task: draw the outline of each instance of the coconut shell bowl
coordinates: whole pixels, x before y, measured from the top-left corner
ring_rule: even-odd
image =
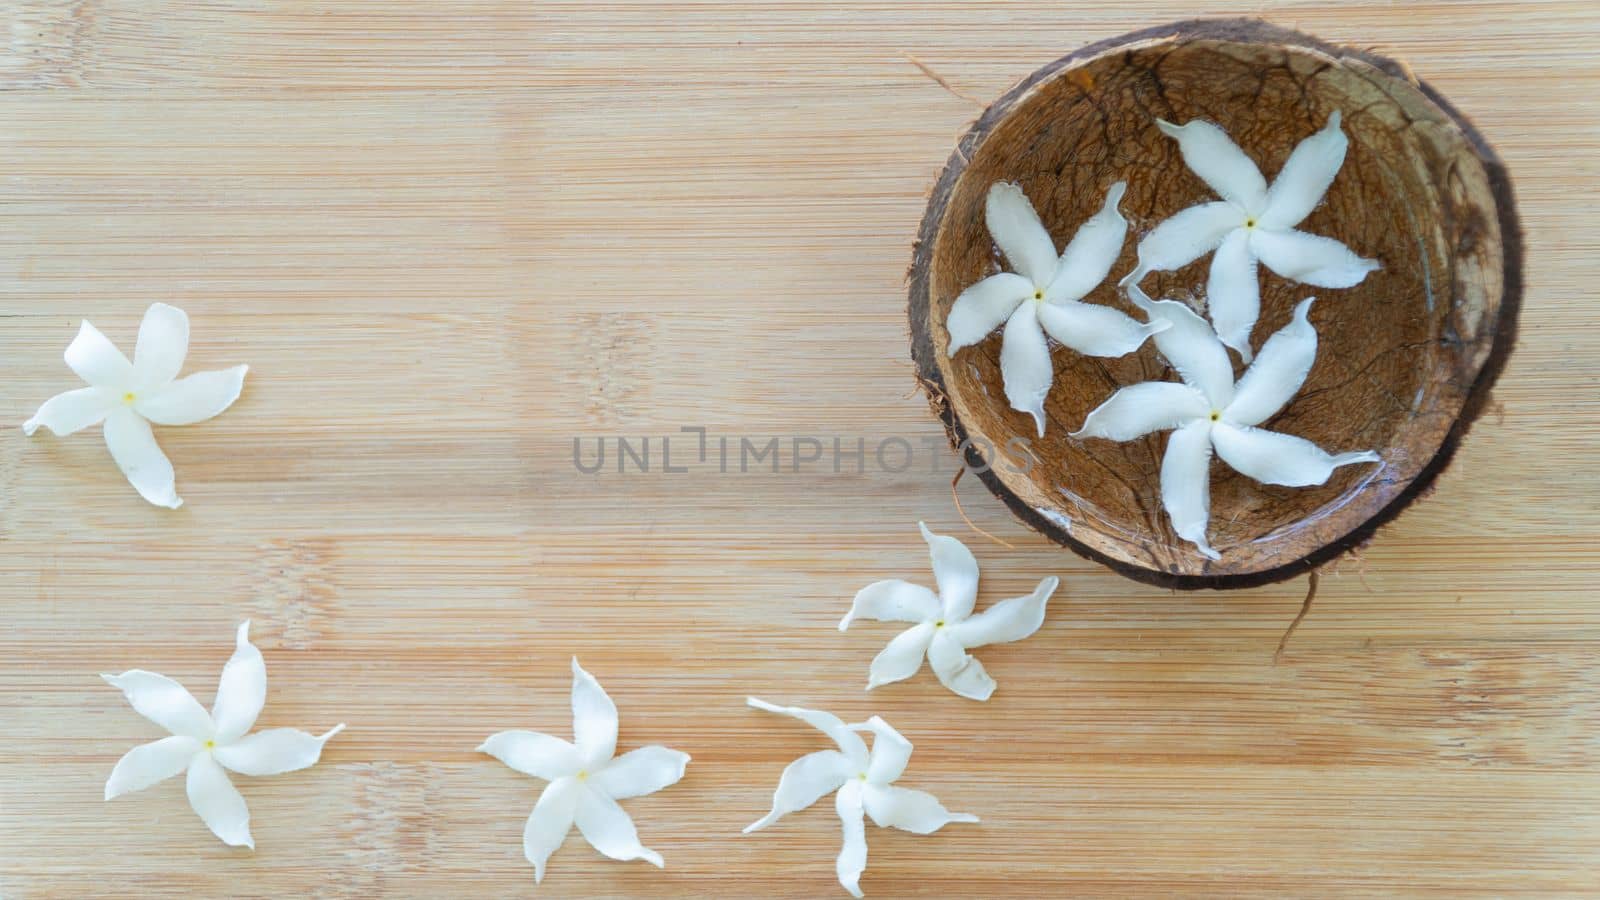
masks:
[[[1026,524],[1074,551],[1139,581],[1175,588],[1234,588],[1283,581],[1359,546],[1430,487],[1483,407],[1513,343],[1521,290],[1519,229],[1507,172],[1464,116],[1400,63],[1250,19],[1179,22],[1087,46],[1036,71],[990,106],[960,141],[931,193],[909,274],[912,352],[933,407],[968,466]],[[1093,357],[1052,344],[1053,385],[1044,401],[1045,435],[1038,438],[1033,417],[1010,407],[1004,393],[999,333],[951,354],[946,318],[961,291],[1006,267],[984,221],[986,194],[999,181],[1020,185],[1059,250],[1104,202],[1111,184],[1127,182],[1120,208],[1129,232],[1109,276],[1083,299],[1146,321],[1118,281],[1136,267],[1138,240],[1178,211],[1218,198],[1190,169],[1158,122],[1210,121],[1221,127],[1271,181],[1297,144],[1322,128],[1335,111],[1341,113],[1348,154],[1323,199],[1297,228],[1337,240],[1382,266],[1353,287],[1333,291],[1290,281],[1262,268],[1256,344],[1289,323],[1296,305],[1309,296],[1319,349],[1302,388],[1263,428],[1299,436],[1331,451],[1374,450],[1380,463],[1339,467],[1325,483],[1300,488],[1265,485],[1215,461],[1211,467],[1209,537],[1220,558],[1210,559],[1176,534],[1163,508],[1160,480],[1167,430],[1122,442],[1071,437],[1093,410],[1124,385],[1178,378],[1152,339],[1123,357]],[[1152,272],[1139,283],[1150,297],[1180,300],[1205,316],[1209,254],[1174,271]],[[1239,355],[1230,353],[1236,376],[1246,369]]]

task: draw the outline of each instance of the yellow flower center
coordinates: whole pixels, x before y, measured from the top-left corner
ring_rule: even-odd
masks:
[[[1043,299],[1044,295],[1042,290],[1036,289],[1033,298],[1034,300],[1039,301]]]
[[[131,405],[136,401],[136,396],[134,392],[129,391],[124,394],[121,399],[121,402],[126,405]]]
[[[214,750],[216,746],[215,740],[206,740],[204,745],[207,750]]]
[[[1247,229],[1254,229],[1257,224],[1257,220],[1254,218],[1248,218],[1245,222],[1244,227]]]
[[[1221,415],[1220,411],[1214,410],[1209,414],[1210,421],[1215,422],[1220,421]]]
[[[586,781],[590,774],[585,770],[580,770],[576,776],[579,781]]]

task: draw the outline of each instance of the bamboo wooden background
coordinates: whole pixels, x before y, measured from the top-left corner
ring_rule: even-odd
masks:
[[[925,837],[871,829],[868,896],[1080,895],[1600,894],[1600,475],[1600,307],[1596,307],[1600,9],[1586,2],[1263,4],[1223,10],[1184,3],[774,2],[11,2],[0,48],[0,419],[19,425],[42,399],[77,384],[59,356],[84,316],[127,348],[148,302],[175,301],[194,317],[190,367],[253,366],[242,401],[212,423],[159,431],[188,505],[173,513],[139,501],[93,433],[60,440],[0,431],[0,896],[527,896],[535,891],[519,837],[540,785],[472,750],[493,730],[568,730],[568,658],[576,653],[620,703],[623,748],[663,742],[695,757],[680,786],[626,805],[668,869],[605,861],[574,837],[553,859],[540,896],[841,896],[832,871],[840,830],[828,803],[748,837],[786,761],[821,745],[819,734],[742,706],[745,694],[890,719],[918,746],[905,781],[985,820]],[[1278,665],[1272,649],[1299,605],[1303,582],[1232,594],[1167,594],[1113,576],[1019,529],[973,479],[959,490],[976,523],[1016,544],[1010,551],[965,531],[950,501],[951,456],[911,379],[902,280],[925,191],[976,107],[935,85],[902,56],[911,52],[978,99],[1084,42],[1200,12],[1248,13],[1403,57],[1477,120],[1516,175],[1530,252],[1521,344],[1486,416],[1435,493],[1335,571]],[[188,810],[180,780],[105,804],[101,785],[122,751],[160,735],[96,675],[141,666],[180,678],[208,703],[235,624],[248,616],[272,677],[263,726],[349,724],[312,771],[240,781],[260,850],[225,849]],[[979,603],[1021,593],[1048,572],[1065,581],[1038,636],[982,655],[1001,688],[987,706],[951,697],[928,676],[864,695],[866,666],[894,628],[833,629],[857,587],[882,577],[930,578],[917,519],[969,540],[986,572]],[[673,435],[674,463],[694,461],[686,425],[733,437],[816,436],[828,452],[802,472],[660,474],[577,473],[571,441]],[[911,470],[832,473],[831,442],[895,436],[915,448]]]

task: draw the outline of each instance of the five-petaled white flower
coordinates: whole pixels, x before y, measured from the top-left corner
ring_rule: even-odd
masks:
[[[615,801],[655,793],[681,780],[690,755],[661,746],[644,746],[615,759],[618,725],[617,708],[598,682],[573,659],[572,701],[575,742],[531,731],[502,731],[491,736],[477,749],[497,758],[516,771],[549,781],[525,824],[524,847],[526,858],[534,865],[536,882],[542,881],[548,857],[560,846],[574,823],[590,845],[607,857],[623,861],[642,859],[663,868],[662,856],[640,844],[633,821]]]
[[[1210,559],[1221,558],[1208,542],[1210,461],[1213,450],[1232,468],[1260,482],[1274,485],[1303,486],[1324,484],[1337,466],[1381,461],[1374,451],[1361,451],[1331,455],[1306,439],[1256,427],[1283,408],[1304,383],[1317,352],[1317,333],[1308,319],[1311,297],[1296,306],[1291,322],[1272,336],[1236,384],[1227,351],[1207,323],[1178,300],[1150,301],[1136,285],[1129,293],[1152,319],[1165,319],[1173,326],[1155,336],[1156,346],[1178,372],[1183,382],[1146,382],[1123,387],[1087,416],[1082,428],[1071,436],[1128,441],[1154,431],[1171,429],[1160,472],[1161,500],[1176,533]]]
[[[977,562],[966,546],[953,537],[934,534],[919,522],[923,537],[928,544],[939,595],[922,586],[895,579],[875,582],[857,592],[850,610],[838,625],[845,632],[856,617],[917,623],[893,639],[870,664],[868,689],[909,678],[918,671],[925,655],[941,683],[960,696],[982,701],[990,697],[997,686],[984,668],[967,650],[988,644],[1016,641],[1034,634],[1044,621],[1046,603],[1060,582],[1054,575],[1043,579],[1031,594],[1002,601],[973,617],[979,572]]]
[[[836,791],[835,804],[843,829],[843,846],[835,864],[839,881],[854,897],[863,897],[858,881],[866,867],[867,853],[863,812],[879,827],[892,827],[918,834],[931,834],[951,822],[978,823],[975,815],[948,812],[931,793],[893,786],[908,764],[914,746],[881,718],[874,716],[866,722],[848,726],[831,713],[798,707],[780,707],[750,696],[747,701],[752,707],[796,718],[827,734],[839,749],[815,751],[786,766],[774,795],[773,808],[766,816],[744,829],[745,834],[764,828],[787,814],[808,808],[828,793]],[[869,731],[876,735],[870,753],[857,731]]]
[[[1349,288],[1380,267],[1376,261],[1360,257],[1336,240],[1295,230],[1322,199],[1342,165],[1348,142],[1340,127],[1340,112],[1333,111],[1324,128],[1297,144],[1270,189],[1254,162],[1215,124],[1195,119],[1180,127],[1158,119],[1159,129],[1179,142],[1181,154],[1189,168],[1224,199],[1187,208],[1156,226],[1138,245],[1139,265],[1122,283],[1135,285],[1147,271],[1175,270],[1214,250],[1206,291],[1211,321],[1220,340],[1248,363],[1253,356],[1249,338],[1260,311],[1257,261],[1286,279],[1325,288]]]
[[[104,421],[104,439],[115,461],[139,494],[152,504],[176,509],[183,504],[175,490],[173,467],[156,442],[150,425],[187,425],[210,419],[228,408],[239,396],[248,366],[240,365],[228,369],[195,373],[178,380],[189,344],[189,321],[184,311],[160,302],[148,307],[140,327],[132,363],[98,330],[86,320],[64,354],[67,365],[91,386],[62,393],[46,401],[22,428],[30,436],[42,425],[62,437]]]
[[[248,641],[248,620],[238,627],[235,651],[222,670],[213,708],[209,714],[181,684],[164,676],[135,668],[119,675],[102,675],[106,682],[123,691],[135,711],[171,732],[172,736],[133,748],[118,761],[105,786],[105,800],[149,787],[186,771],[189,803],[214,834],[228,845],[254,847],[245,800],[231,783],[224,769],[248,776],[269,776],[307,768],[318,762],[325,742],[344,728],[343,722],[319,737],[293,728],[274,728],[247,735],[263,707],[266,693],[266,671],[261,652]]]
[[[1004,321],[1000,362],[1005,392],[1013,409],[1033,415],[1039,438],[1045,434],[1044,400],[1053,382],[1053,369],[1045,333],[1076,351],[1090,356],[1119,357],[1135,350],[1161,325],[1140,323],[1113,308],[1078,302],[1105,279],[1121,251],[1128,224],[1117,209],[1126,187],[1122,181],[1110,187],[1102,209],[1085,221],[1058,259],[1052,238],[1018,184],[994,183],[986,197],[986,223],[991,236],[1016,271],[992,275],[967,288],[956,300],[946,320],[950,354],[979,341]]]

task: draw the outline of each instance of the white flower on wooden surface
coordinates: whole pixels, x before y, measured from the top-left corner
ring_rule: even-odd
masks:
[[[595,679],[573,659],[572,694],[574,742],[531,731],[502,731],[491,736],[477,749],[498,759],[516,771],[548,781],[524,828],[524,852],[535,868],[536,883],[542,881],[547,859],[561,844],[574,824],[589,844],[605,856],[622,861],[641,859],[663,868],[663,857],[641,844],[632,820],[616,801],[654,793],[680,781],[690,760],[690,755],[661,746],[646,746],[614,758],[618,732],[617,707]]]
[[[278,728],[247,734],[265,704],[266,672],[262,653],[248,641],[248,620],[238,627],[235,652],[224,666],[212,710],[208,713],[181,684],[164,676],[135,668],[119,675],[103,675],[104,680],[121,690],[136,711],[170,732],[172,736],[133,748],[118,761],[105,786],[105,800],[146,788],[186,771],[188,801],[212,832],[228,845],[254,847],[245,800],[229,780],[226,771],[249,776],[275,775],[307,768],[318,762],[324,743],[344,728],[343,722],[319,737],[293,728]]]
[[[41,425],[61,437],[104,422],[104,439],[113,458],[139,494],[152,504],[175,509],[183,502],[176,493],[173,467],[156,441],[150,425],[186,425],[208,420],[228,408],[239,396],[248,367],[241,365],[222,370],[200,372],[178,379],[189,346],[189,319],[181,309],[160,302],[149,307],[140,326],[133,363],[88,321],[82,322],[79,332],[65,352],[65,363],[90,386],[52,396],[22,427],[30,437]]]
[[[848,726],[831,713],[798,707],[782,707],[751,697],[747,702],[753,707],[799,719],[831,737],[838,749],[816,751],[798,759],[785,768],[774,796],[772,811],[745,829],[745,834],[767,827],[783,816],[809,807],[828,794],[836,792],[835,807],[843,829],[843,846],[835,864],[839,881],[855,898],[864,896],[858,884],[867,862],[864,816],[880,827],[891,827],[918,834],[929,834],[952,822],[977,823],[976,815],[949,812],[931,793],[893,786],[908,764],[914,746],[877,715],[865,722]],[[875,736],[870,752],[858,732],[872,732]]]
[[[1001,601],[973,616],[979,576],[978,564],[968,548],[955,538],[932,533],[922,522],[918,524],[928,545],[938,592],[898,579],[875,582],[858,591],[851,608],[838,625],[845,632],[857,617],[915,623],[890,642],[870,664],[868,689],[909,678],[918,671],[925,656],[940,682],[960,696],[982,701],[989,698],[997,686],[982,664],[966,651],[989,644],[1021,640],[1033,634],[1043,623],[1047,601],[1060,583],[1054,575],[1043,579],[1031,594]]]

